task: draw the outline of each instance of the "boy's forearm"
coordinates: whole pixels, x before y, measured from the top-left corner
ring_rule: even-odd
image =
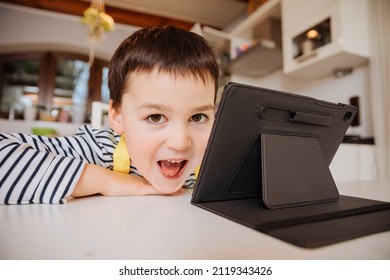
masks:
[[[82,174],[79,179],[72,194],[73,197],[81,197],[96,194],[100,194],[108,196],[144,195],[151,194],[158,194],[158,192],[143,178],[133,175],[112,171],[96,165],[91,164],[87,164],[84,169]]]
[[[72,197],[79,197],[91,195],[101,193],[105,185],[106,185],[107,175],[106,173],[109,171],[102,167],[96,165],[86,164],[84,168],[83,172],[78,181],[72,193]]]

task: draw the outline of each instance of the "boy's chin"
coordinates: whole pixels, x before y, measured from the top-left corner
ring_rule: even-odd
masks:
[[[154,187],[159,193],[164,194],[173,194],[177,192],[182,188],[183,184],[174,185],[170,184],[160,184],[162,183],[154,185]]]
[[[146,175],[145,177],[148,181],[159,193],[164,194],[173,194],[178,192],[184,185],[186,180],[190,175],[191,174],[190,170],[187,165],[186,167],[188,168],[184,168],[179,174],[176,174],[176,176],[170,177],[166,174],[160,170],[156,173],[158,174],[151,174],[150,178],[146,178]]]

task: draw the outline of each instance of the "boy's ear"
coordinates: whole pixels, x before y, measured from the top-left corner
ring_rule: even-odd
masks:
[[[113,108],[112,103],[112,102],[110,99],[109,106],[109,113],[108,115],[111,128],[118,134],[123,134],[124,131],[123,126],[121,110]]]

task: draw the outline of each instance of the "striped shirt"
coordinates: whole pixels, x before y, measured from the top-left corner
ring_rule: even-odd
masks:
[[[87,163],[99,165],[107,169],[113,170],[113,153],[121,136],[109,129],[94,129],[88,125],[83,125],[74,136],[59,137],[53,138],[17,133],[0,133],[0,204],[26,204],[43,203],[60,204],[68,201],[82,173],[84,167]],[[186,181],[184,186],[192,187],[196,181],[193,173]],[[141,176],[137,171],[136,167],[130,166],[129,174]]]

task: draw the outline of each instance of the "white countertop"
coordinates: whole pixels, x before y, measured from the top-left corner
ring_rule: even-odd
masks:
[[[18,132],[22,133],[31,134],[33,127],[42,128],[51,128],[56,129],[59,136],[73,135],[78,131],[76,130],[84,124],[82,123],[72,123],[58,122],[38,121],[40,120],[30,122],[22,120],[15,120],[11,121],[4,119],[0,119],[0,132],[5,132],[9,133]]]
[[[186,190],[180,196],[114,197],[95,196],[71,200],[67,205],[22,205],[0,206],[0,259],[171,259],[324,259],[390,259],[390,231],[375,234],[315,249],[303,249],[251,229],[197,207],[190,204],[192,190]],[[340,194],[390,201],[390,187],[387,183],[369,182],[357,182],[355,183],[338,183]]]

